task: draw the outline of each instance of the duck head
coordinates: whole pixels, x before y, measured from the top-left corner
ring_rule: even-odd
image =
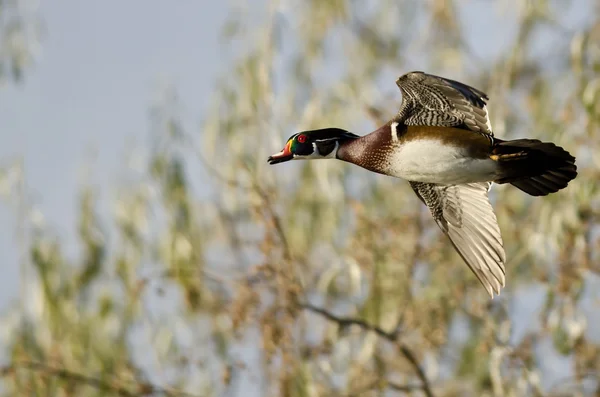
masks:
[[[282,151],[268,157],[268,161],[270,165],[297,159],[319,159],[336,158],[337,151],[340,145],[349,140],[359,138],[359,136],[342,129],[336,128],[321,129],[305,131],[294,134],[288,140]]]

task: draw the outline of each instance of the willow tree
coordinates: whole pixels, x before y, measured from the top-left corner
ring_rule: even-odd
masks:
[[[143,170],[132,170],[118,186],[113,217],[100,217],[92,188],[82,186],[79,213],[80,257],[69,259],[52,231],[30,220],[23,223],[28,249],[22,266],[28,270],[28,294],[23,296],[17,321],[4,323],[10,337],[6,346],[11,361],[3,367],[6,395],[34,395],[355,396],[397,395],[464,396],[580,395],[600,392],[597,375],[600,370],[597,299],[600,267],[598,226],[600,123],[600,22],[597,3],[536,1],[500,1],[484,7],[480,2],[387,0],[375,2],[333,1],[269,1],[264,9],[233,8],[223,31],[223,47],[232,48],[234,62],[223,73],[200,129],[184,129],[176,92],[170,92],[151,110],[151,128]],[[514,189],[496,185],[491,192],[507,251],[507,287],[492,301],[404,181],[378,176],[340,162],[297,162],[269,168],[266,157],[281,148],[282,140],[298,130],[334,126],[361,133],[370,131],[394,115],[402,99],[394,83],[399,74],[416,69],[450,77],[487,91],[494,132],[502,138],[532,137],[555,142],[578,157],[579,176],[567,189],[545,198],[532,198]],[[586,6],[584,21],[571,21]]]

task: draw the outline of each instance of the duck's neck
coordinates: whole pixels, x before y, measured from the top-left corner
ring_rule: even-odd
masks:
[[[378,163],[378,160],[383,160],[379,154],[383,151],[390,145],[392,140],[390,123],[388,123],[369,134],[359,137],[359,138],[341,142],[338,150],[336,156],[340,160],[352,163],[375,172],[379,172],[373,167]]]

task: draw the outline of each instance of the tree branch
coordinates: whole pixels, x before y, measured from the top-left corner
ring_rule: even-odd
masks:
[[[418,361],[413,351],[405,344],[399,341],[398,338],[400,331],[400,326],[390,333],[377,326],[360,319],[347,317],[340,317],[322,308],[317,307],[309,303],[299,303],[299,306],[302,308],[318,314],[333,322],[337,323],[340,327],[345,328],[352,325],[356,325],[365,330],[375,332],[378,336],[382,337],[396,345],[404,357],[411,365],[422,384],[421,388],[427,397],[434,397],[429,381],[424,371]],[[396,385],[388,382],[388,386],[396,390],[401,390],[409,386]]]
[[[403,385],[391,382],[387,382],[386,385],[389,388],[396,391],[400,391],[405,393],[409,393],[414,391],[417,390],[423,390],[426,394],[427,392],[425,389],[424,385]]]
[[[197,397],[196,395],[176,390],[171,390],[153,385],[146,382],[140,382],[134,387],[129,387],[95,377],[72,371],[62,368],[53,367],[40,362],[26,361],[21,361],[0,368],[0,377],[5,377],[12,374],[20,369],[25,369],[41,373],[45,375],[59,378],[69,381],[87,385],[103,391],[109,392],[113,395],[124,397],[140,397],[158,394],[170,397]]]
[[[381,391],[387,388],[392,390],[401,392],[405,393],[409,393],[420,390],[424,390],[424,386],[413,384],[405,385],[399,384],[385,380],[375,380],[364,387],[344,395],[344,397],[361,397],[370,391],[377,390]]]
[[[347,317],[339,317],[324,309],[315,306],[309,303],[299,303],[300,307],[321,315],[329,320],[338,324],[342,328],[346,328],[352,325],[356,325],[365,330],[374,332],[378,335],[394,343],[397,343],[397,337],[399,334],[399,328],[391,332],[386,331],[379,327],[360,319]]]
[[[262,188],[259,183],[254,183],[254,191],[258,194],[265,204],[264,207],[267,211],[274,225],[276,231],[281,241],[283,248],[284,258],[287,260],[291,260],[291,251],[290,246],[288,242],[287,237],[283,228],[283,224],[280,218],[274,209],[269,196]]]

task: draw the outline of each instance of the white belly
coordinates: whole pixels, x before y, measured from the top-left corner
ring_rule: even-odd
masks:
[[[495,179],[497,163],[490,159],[477,159],[469,157],[465,149],[455,146],[450,146],[438,140],[417,140],[404,143],[389,160],[387,174],[407,180],[419,182],[445,184],[460,184],[478,182],[491,181]]]

